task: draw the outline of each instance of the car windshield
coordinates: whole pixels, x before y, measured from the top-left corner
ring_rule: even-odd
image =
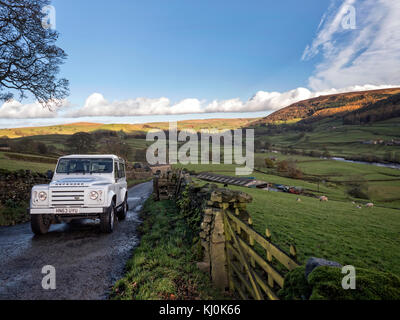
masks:
[[[107,158],[76,158],[64,158],[60,159],[57,167],[56,172],[60,174],[66,174],[81,173],[85,174],[100,173],[113,173],[113,159]]]

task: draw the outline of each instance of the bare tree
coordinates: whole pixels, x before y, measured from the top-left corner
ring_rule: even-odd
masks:
[[[6,101],[13,98],[15,93],[19,93],[19,100],[25,99],[30,92],[44,107],[52,108],[60,105],[62,99],[68,95],[68,80],[57,78],[59,67],[67,57],[66,53],[60,48],[55,45],[58,35],[57,31],[42,27],[42,20],[46,14],[40,12],[44,6],[49,5],[50,0],[0,0],[0,100]]]

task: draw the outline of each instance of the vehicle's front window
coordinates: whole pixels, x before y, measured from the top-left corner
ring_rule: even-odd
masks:
[[[113,159],[107,158],[76,158],[64,158],[59,161],[56,171],[56,173],[61,174],[65,174],[82,173],[86,174],[101,173],[113,173]]]

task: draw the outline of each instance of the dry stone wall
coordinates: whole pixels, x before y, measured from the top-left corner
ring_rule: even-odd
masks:
[[[0,204],[6,205],[13,204],[17,205],[22,202],[28,201],[30,197],[31,188],[35,185],[40,184],[48,184],[50,180],[49,180],[45,174],[38,173],[27,170],[21,170],[12,172],[4,170],[0,170]]]
[[[240,218],[248,222],[249,216],[246,207],[252,200],[251,196],[243,192],[232,190],[225,188],[220,188],[215,184],[208,183],[204,185],[193,183],[188,173],[176,170],[172,170],[162,174],[156,175],[154,179],[154,200],[175,199],[182,214],[190,223],[199,224],[189,226],[198,232],[203,254],[203,259],[197,265],[203,271],[209,274],[214,284],[219,288],[224,290],[228,287],[227,264],[225,246],[224,211],[229,210],[234,213]]]

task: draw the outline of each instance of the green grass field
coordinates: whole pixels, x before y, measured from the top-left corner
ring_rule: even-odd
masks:
[[[319,159],[308,157],[269,153],[255,154],[255,166],[266,174],[254,171],[251,175],[257,179],[273,183],[281,184],[300,187],[317,195],[324,195],[333,200],[366,202],[371,201],[381,206],[394,207],[400,207],[400,170],[375,166],[367,164],[361,164]],[[278,161],[291,159],[295,161],[298,167],[303,171],[304,175],[303,179],[294,179],[278,175],[275,169],[270,169],[263,167],[264,159],[272,156],[277,157]],[[192,164],[188,165],[177,165],[177,167],[185,167],[196,172],[213,172],[228,175],[235,175],[235,165],[195,165]],[[365,184],[368,190],[369,200],[353,198],[347,192],[349,188],[349,183],[353,183],[359,181]]]
[[[290,147],[294,149],[310,151],[312,150],[321,152],[325,149],[329,151],[332,155],[340,157],[349,157],[369,154],[380,157],[384,157],[387,152],[391,152],[400,154],[400,146],[372,145],[362,144],[363,141],[382,139],[388,141],[400,138],[400,118],[395,118],[385,121],[377,122],[371,125],[343,125],[341,120],[331,121],[333,120],[323,120],[318,123],[312,132],[303,133],[292,131],[281,133],[265,134],[265,128],[257,128],[256,139],[262,141],[267,141],[277,148],[286,147]]]
[[[395,273],[400,276],[400,252],[398,248],[400,244],[400,210],[376,207],[359,209],[349,201],[336,201],[320,202],[319,199],[276,192],[270,192],[258,189],[230,186],[229,188],[242,191],[252,195],[254,201],[248,205],[248,210],[253,220],[253,226],[260,234],[265,234],[266,227],[272,231],[272,241],[288,252],[289,244],[295,244],[298,252],[299,261],[305,263],[308,258],[312,256],[320,257],[359,267],[366,267]],[[297,198],[302,200],[298,203]]]
[[[400,252],[398,248],[400,244],[400,210],[383,207],[387,202],[378,202],[378,206],[369,209],[365,205],[367,200],[351,198],[346,192],[346,186],[332,182],[328,182],[319,186],[320,192],[315,194],[328,196],[329,202],[321,202],[316,198],[235,186],[228,187],[252,194],[254,201],[248,205],[248,209],[253,219],[253,225],[258,232],[264,234],[267,227],[272,231],[273,241],[286,250],[292,242],[296,245],[300,261],[304,263],[311,255],[337,261],[343,264],[350,264],[355,266],[373,268],[383,271],[389,271],[400,275]],[[400,170],[351,163],[347,163],[330,160],[318,160],[308,157],[297,157],[298,165],[305,173],[327,179],[342,181],[358,177],[363,177],[368,180],[395,179],[400,176]],[[383,200],[392,197],[399,200],[400,181],[385,181],[383,182],[368,182],[369,190],[373,192],[373,198]],[[316,182],[286,178],[279,176],[272,169],[270,174],[263,174],[254,172],[251,176],[261,180],[293,186],[300,186],[309,190],[317,190],[318,186]],[[234,176],[235,165],[177,165],[198,172],[212,172]],[[273,154],[281,160],[294,157],[278,154]],[[399,209],[398,202],[394,201],[387,204]],[[263,158],[267,154],[259,154],[255,156]],[[356,208],[359,203],[362,209]],[[301,202],[297,202],[297,198],[301,198]],[[358,204],[353,204],[353,199]]]
[[[1,169],[5,169],[10,171],[25,170],[31,170],[31,171],[43,173],[49,170],[53,170],[53,172],[55,168],[55,164],[51,164],[45,163],[27,161],[13,160],[7,158],[5,153],[4,152],[0,152],[0,167]]]
[[[294,160],[303,173],[305,180],[320,181],[320,187],[322,183],[326,189],[320,189],[333,199],[341,200],[344,199],[354,199],[347,194],[349,185],[358,181],[365,185],[366,192],[370,198],[368,199],[378,205],[396,208],[400,208],[400,170],[366,164],[362,164],[320,159],[294,155],[289,155],[266,153],[261,154],[256,154],[256,164],[262,165],[264,159],[272,156],[276,157],[278,161],[285,160]],[[276,170],[263,168],[262,170],[276,173]]]

